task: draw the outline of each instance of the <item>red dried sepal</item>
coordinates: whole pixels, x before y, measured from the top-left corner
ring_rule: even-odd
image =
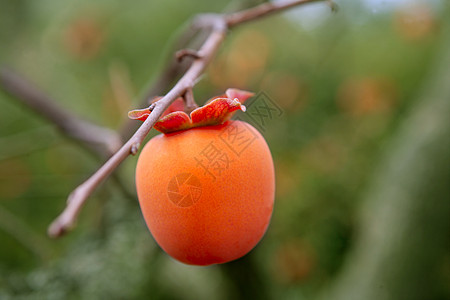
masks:
[[[171,113],[179,111],[184,111],[185,107],[185,103],[182,97],[180,97],[176,99],[162,115],[161,118]],[[162,97],[158,97],[151,103],[154,103],[162,99]]]
[[[131,119],[136,120],[145,121],[149,115],[150,115],[151,111],[148,107],[144,109],[139,109],[128,112],[128,117]],[[180,97],[176,99],[162,115],[161,118],[171,113],[184,110],[184,102],[183,98]],[[151,103],[155,103],[163,98],[163,97],[159,96],[152,99]]]
[[[231,118],[235,111],[240,110],[245,111],[245,106],[242,105],[243,102],[254,95],[253,93],[236,89],[228,89],[224,95],[211,98],[204,106],[198,108],[191,112],[190,117],[183,111],[180,110],[184,109],[184,102],[181,97],[175,101],[163,115],[160,120],[155,123],[154,128],[163,133],[168,133],[203,126],[220,125]],[[144,121],[147,118],[151,111],[148,109],[135,110],[128,113],[130,118]],[[180,99],[183,103],[175,103]],[[177,108],[177,111],[169,111]]]
[[[156,122],[154,126],[155,129],[163,133],[168,133],[176,131],[184,130],[188,129],[192,127],[192,123],[190,118],[189,117],[185,112],[181,111],[176,111],[178,112],[173,112],[167,115]]]
[[[234,99],[236,99],[237,98],[242,105],[247,99],[248,99],[254,96],[254,93],[252,92],[242,90],[238,89],[230,88],[226,90],[226,94],[227,98]]]
[[[239,102],[237,98],[233,99],[227,98],[218,98],[207,104],[192,111],[191,115],[191,119],[194,126],[193,127],[213,125],[217,125],[223,123],[231,118],[235,111],[239,110],[245,111],[245,107]]]
[[[226,90],[225,94],[224,94],[214,97],[210,99],[205,103],[207,104],[218,98],[228,98],[233,99],[237,98],[242,105],[248,98],[254,97],[254,93],[252,92],[242,90],[233,88],[230,88]]]
[[[139,109],[133,110],[128,112],[128,117],[131,119],[136,120],[145,121],[150,114],[151,112],[152,111],[148,108],[144,108],[146,109]]]

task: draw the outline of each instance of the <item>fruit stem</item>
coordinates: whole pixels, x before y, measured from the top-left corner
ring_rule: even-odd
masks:
[[[185,110],[186,114],[190,115],[190,113],[194,110],[199,107],[196,102],[195,102],[192,88],[187,88],[183,96],[183,98],[185,102]]]

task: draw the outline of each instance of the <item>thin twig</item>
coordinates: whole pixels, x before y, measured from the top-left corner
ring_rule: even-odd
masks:
[[[99,169],[87,180],[75,189],[69,196],[66,207],[62,213],[49,227],[48,232],[51,237],[58,237],[62,235],[74,226],[78,215],[82,207],[88,198],[100,183],[104,181],[117,167],[123,161],[131,154],[136,154],[143,141],[156,122],[173,101],[179,97],[191,92],[197,80],[202,74],[224,39],[226,35],[228,28],[257,18],[298,5],[319,0],[302,0],[288,2],[281,4],[265,4],[240,12],[227,15],[217,15],[213,14],[203,15],[195,21],[196,26],[212,29],[209,35],[197,53],[199,57],[194,60],[186,72],[170,91],[159,101],[154,104],[154,108],[148,117],[131,138]]]
[[[186,72],[191,63],[192,62],[186,61],[178,62],[172,55],[165,59],[164,67],[161,72],[161,73],[151,85],[143,96],[139,106],[145,106],[150,104],[154,97],[164,94],[172,85],[175,79]],[[172,53],[177,50],[188,46],[188,45],[201,30],[200,28],[191,23],[183,31],[175,41],[172,47],[169,48],[171,54]],[[140,124],[134,120],[127,118],[119,131],[121,136],[125,139],[128,139],[136,131]]]
[[[104,158],[109,157],[121,147],[122,143],[120,136],[114,131],[91,123],[78,117],[60,106],[50,97],[26,80],[12,71],[5,68],[0,69],[0,88],[28,107],[32,109],[47,120],[56,125],[60,132],[71,138],[89,152],[100,158]],[[20,156],[38,149],[42,149],[43,144],[41,140],[50,138],[47,135],[41,139],[30,148],[18,147],[7,152],[6,157],[0,155],[0,160]],[[119,174],[114,174],[113,178],[114,182],[122,192],[125,197],[133,199],[134,197],[125,187],[119,178]]]
[[[38,114],[47,119],[57,126],[58,129],[68,136],[82,143],[95,152],[104,156],[109,156],[119,149],[122,144],[121,139],[115,131],[93,124],[85,120],[79,118],[67,110],[56,104],[56,102],[30,83],[18,75],[8,69],[2,68],[0,71],[0,87],[6,92],[18,100],[38,113]]]
[[[322,0],[297,0],[295,1],[289,1],[272,3],[265,3],[256,7],[233,13],[226,15],[225,18],[228,28],[231,28],[237,25],[263,17],[286,10],[299,5],[314,2],[324,1]]]
[[[147,119],[125,145],[115,154],[96,172],[92,176],[73,191],[69,196],[66,208],[63,212],[50,226],[48,232],[50,236],[55,237],[60,236],[73,226],[80,211],[83,205],[89,196],[101,182],[111,174],[123,160],[131,154],[136,152],[142,142],[155,123],[171,103],[188,89],[192,89],[194,81],[202,73],[225,36],[226,30],[225,24],[221,18],[218,18],[214,29],[200,50],[203,55],[202,59],[194,62],[186,73],[170,91],[159,101],[155,103],[155,107]]]

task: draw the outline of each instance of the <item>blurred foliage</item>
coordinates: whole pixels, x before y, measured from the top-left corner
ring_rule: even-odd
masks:
[[[305,299],[314,298],[337,277],[345,259],[362,229],[356,217],[386,150],[385,144],[395,137],[399,125],[425,95],[419,96],[427,79],[433,76],[433,65],[438,64],[444,29],[450,27],[445,0],[400,2],[404,5],[395,5],[386,1],[359,1],[341,0],[338,13],[331,13],[325,4],[311,4],[310,17],[306,19],[308,7],[243,25],[231,31],[226,41],[194,92],[199,103],[229,87],[265,92],[282,109],[282,115],[271,118],[264,126],[264,134],[273,154],[277,181],[276,204],[271,225],[264,239],[250,254],[235,262],[219,266],[201,267],[187,266],[172,260],[157,247],[143,221],[134,195],[134,169],[137,158],[130,157],[119,169],[126,191],[109,181],[94,194],[80,216],[78,227],[65,238],[55,241],[46,238],[46,227],[63,207],[68,193],[100,165],[98,159],[58,133],[53,126],[0,91],[0,299]],[[196,4],[175,0],[164,1],[0,0],[0,63],[15,69],[46,91],[65,107],[85,118],[119,130],[128,110],[136,107],[148,84],[158,76],[175,36],[191,17],[198,13],[228,11],[251,6],[262,1],[231,2],[198,0]],[[440,267],[434,273],[438,281],[432,299],[450,298],[450,252],[448,247],[438,259]]]

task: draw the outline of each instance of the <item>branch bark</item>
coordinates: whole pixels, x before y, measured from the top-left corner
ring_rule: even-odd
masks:
[[[75,189],[69,196],[66,207],[62,213],[50,226],[47,233],[52,237],[58,237],[62,235],[74,226],[78,215],[82,207],[88,198],[100,183],[104,181],[118,166],[125,159],[131,154],[135,155],[143,141],[156,122],[173,101],[191,90],[194,86],[197,80],[202,74],[221,44],[226,35],[228,28],[255,19],[302,4],[318,1],[319,0],[298,0],[275,4],[265,4],[237,13],[226,15],[209,14],[203,15],[196,19],[194,23],[195,27],[200,28],[210,29],[209,35],[200,48],[197,53],[197,57],[192,63],[186,72],[170,91],[159,101],[156,104],[150,115],[129,140],[99,169],[87,180]]]
[[[18,100],[57,126],[58,129],[66,135],[82,143],[90,149],[104,157],[109,156],[119,149],[122,144],[120,136],[114,131],[94,124],[79,118],[67,110],[61,107],[52,99],[29,82],[10,70],[3,68],[0,71],[0,86],[4,91]]]
[[[149,105],[154,97],[164,94],[178,77],[186,71],[192,62],[186,61],[178,62],[177,58],[171,55],[167,58],[161,73],[151,85],[146,92],[141,101],[140,106],[144,106]],[[187,47],[190,42],[194,39],[201,29],[192,22],[179,36],[174,43],[174,44],[170,49],[172,53],[180,49]],[[137,129],[140,125],[136,121],[127,118],[119,131],[121,136],[125,139],[128,139]]]
[[[323,0],[301,0],[297,1],[291,1],[271,3],[265,3],[255,7],[226,15],[225,18],[228,28],[231,28],[235,26],[246,22],[251,21],[277,13],[290,9],[301,4],[314,2],[325,1]]]

